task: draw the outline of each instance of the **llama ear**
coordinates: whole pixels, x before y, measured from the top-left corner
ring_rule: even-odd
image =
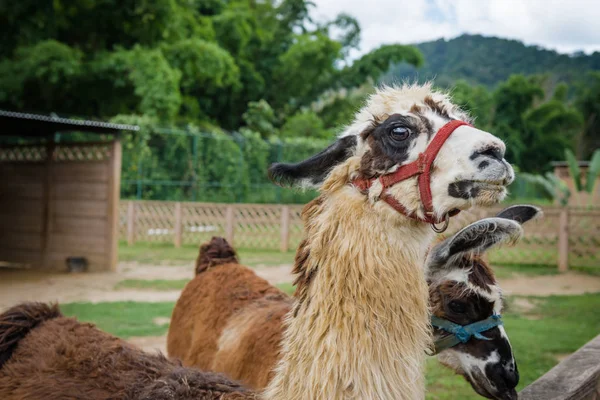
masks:
[[[503,218],[512,220],[522,224],[532,219],[540,217],[543,213],[541,208],[531,205],[514,205],[506,208],[496,215],[497,218]]]
[[[281,186],[312,188],[320,186],[330,171],[338,164],[342,162],[351,156],[357,144],[357,139],[355,135],[350,135],[342,137],[325,149],[317,154],[303,161],[294,164],[284,163],[276,163],[271,165],[268,171],[270,179],[275,183]]]
[[[481,254],[493,246],[503,243],[514,243],[521,237],[523,230],[519,223],[509,219],[501,218],[485,218],[469,225],[433,248],[428,257],[427,264],[429,268],[441,267],[449,263],[452,259],[465,253],[474,254]]]

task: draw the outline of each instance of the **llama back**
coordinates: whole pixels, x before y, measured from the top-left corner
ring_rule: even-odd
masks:
[[[230,377],[241,380],[253,387],[263,387],[270,368],[256,376],[258,369],[249,372],[243,354],[250,354],[255,348],[243,340],[252,332],[260,327],[255,326],[259,321],[279,325],[272,331],[273,335],[265,335],[265,341],[278,341],[282,316],[291,308],[291,298],[259,276],[249,267],[239,264],[236,252],[224,238],[213,237],[210,241],[200,246],[199,254],[196,261],[196,275],[186,286],[182,292],[173,311],[167,339],[167,350],[170,357],[178,357],[186,365],[219,372],[224,372]],[[276,354],[267,361],[268,367],[275,363]],[[268,348],[278,348],[269,343]]]
[[[17,325],[30,326],[29,320],[42,320],[37,315],[56,316],[35,327],[22,339],[10,358],[0,370],[0,400],[30,399],[34,400],[51,399],[82,398],[93,400],[108,399],[168,400],[176,398],[180,400],[255,399],[254,393],[222,375],[182,367],[179,361],[169,360],[161,354],[152,354],[145,352],[133,345],[98,329],[92,324],[79,322],[75,319],[61,316],[57,306],[45,306],[35,303],[18,306],[3,315],[3,321],[11,320]]]
[[[44,303],[31,302],[17,305],[9,309],[0,315],[0,369],[9,360],[20,341],[42,322],[63,316],[55,303],[51,305]]]

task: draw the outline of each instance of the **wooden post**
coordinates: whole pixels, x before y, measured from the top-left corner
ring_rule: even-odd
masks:
[[[177,248],[181,247],[182,241],[182,207],[181,202],[175,202],[175,213],[174,236],[174,244]]]
[[[558,268],[560,272],[567,272],[569,264],[568,258],[569,248],[568,234],[569,236],[569,220],[568,209],[565,207],[563,207],[560,212],[559,219],[558,244]]]
[[[118,262],[118,238],[119,210],[121,175],[122,151],[121,143],[119,139],[115,138],[112,143],[111,156],[108,160],[108,193],[107,200],[108,204],[107,211],[107,223],[106,242],[108,249],[107,253],[109,270],[116,271]]]
[[[281,237],[280,252],[286,252],[289,250],[290,218],[290,211],[289,206],[282,206],[281,213]]]
[[[233,246],[234,234],[234,207],[230,205],[231,206],[227,206],[226,210],[225,231],[226,240]]]
[[[128,245],[133,245],[135,241],[135,202],[131,200],[128,201],[127,216],[127,241]]]

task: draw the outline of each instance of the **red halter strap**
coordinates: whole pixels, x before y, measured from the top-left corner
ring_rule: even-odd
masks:
[[[367,193],[372,184],[378,179],[383,186],[381,199],[387,203],[398,212],[410,218],[432,224],[433,230],[439,231],[434,225],[443,221],[445,225],[441,231],[445,230],[449,221],[449,217],[459,214],[460,210],[453,210],[446,214],[442,220],[436,220],[433,215],[433,205],[430,184],[432,164],[443,145],[453,132],[461,126],[472,126],[466,122],[458,120],[452,120],[443,126],[437,133],[424,152],[420,153],[417,160],[402,166],[395,171],[377,178],[369,179],[360,178],[354,179],[352,183],[363,193]],[[413,212],[408,210],[392,196],[383,192],[388,188],[399,182],[403,181],[417,175],[420,198],[425,211],[425,217],[421,218]]]

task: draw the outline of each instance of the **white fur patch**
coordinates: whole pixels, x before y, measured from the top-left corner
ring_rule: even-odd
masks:
[[[472,271],[470,268],[455,268],[444,274],[440,274],[436,279],[436,283],[439,284],[444,281],[448,280],[464,284],[467,290],[471,291],[493,303],[494,312],[498,314],[502,311],[502,293],[501,288],[497,285],[488,285],[490,292],[487,291],[482,288],[472,284],[469,280],[469,276]]]

